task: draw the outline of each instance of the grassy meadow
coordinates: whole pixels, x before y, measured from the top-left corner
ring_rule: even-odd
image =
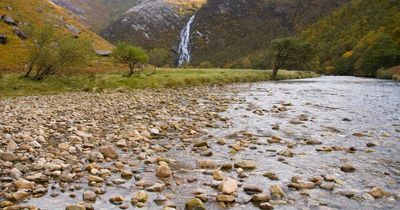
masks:
[[[96,91],[118,89],[132,89],[155,88],[173,88],[189,86],[204,85],[210,85],[231,83],[254,82],[266,81],[271,80],[272,71],[260,70],[243,70],[221,69],[158,69],[152,76],[148,76],[144,73],[130,77],[123,76],[123,73],[117,71],[98,73],[82,72],[70,75],[61,75],[53,76],[39,82],[26,79],[21,77],[22,73],[4,73],[0,75],[0,98],[9,97],[37,95],[43,95],[56,94],[74,91]],[[278,73],[277,80],[306,78],[320,76],[315,73],[303,71],[288,71],[282,70]]]

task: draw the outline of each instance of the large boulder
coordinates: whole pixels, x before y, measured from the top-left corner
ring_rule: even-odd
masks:
[[[65,26],[74,36],[78,36],[76,35],[80,34],[80,30],[78,28],[71,24],[66,24]]]
[[[98,56],[107,57],[111,55],[112,51],[108,50],[95,50],[95,52]]]
[[[26,33],[22,30],[19,28],[15,26],[13,28],[14,35],[15,33],[19,38],[24,40],[28,39],[28,37]]]
[[[18,24],[19,23],[12,18],[13,17],[8,16],[4,16],[3,18],[4,22],[10,25],[17,26]]]

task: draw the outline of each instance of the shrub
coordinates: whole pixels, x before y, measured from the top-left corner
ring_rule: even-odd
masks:
[[[139,47],[123,43],[118,43],[113,51],[112,56],[116,62],[123,64],[128,66],[130,71],[129,70],[128,76],[131,77],[134,73],[139,73],[144,70],[144,65],[148,62],[149,58],[149,57],[145,50]]]
[[[92,53],[91,43],[87,41],[71,38],[72,37],[55,40],[53,31],[53,27],[49,25],[46,25],[41,28],[35,28],[31,27],[29,31],[30,37],[30,41],[28,42],[29,48],[29,55],[26,67],[26,72],[24,77],[38,81],[57,73],[61,70],[80,65],[87,64],[91,57]]]
[[[375,76],[378,69],[383,68],[391,67],[400,64],[400,48],[392,39],[392,38],[386,35],[384,35],[379,38],[369,47],[365,53],[360,59],[358,63],[358,68],[365,72],[369,76]]]

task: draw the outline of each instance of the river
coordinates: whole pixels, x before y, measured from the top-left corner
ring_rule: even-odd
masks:
[[[204,133],[193,138],[182,137],[182,133],[167,134],[151,140],[151,146],[147,145],[140,150],[125,149],[119,150],[120,161],[135,162],[129,164],[140,178],[132,179],[116,186],[109,181],[106,186],[99,184],[106,191],[99,194],[96,202],[91,205],[96,209],[120,209],[108,201],[111,197],[119,195],[126,196],[123,208],[134,209],[129,203],[130,198],[137,189],[135,185],[141,180],[157,181],[155,174],[155,166],[149,158],[140,158],[140,152],[145,153],[152,157],[163,157],[169,159],[173,177],[162,181],[168,185],[161,193],[149,192],[149,200],[142,209],[163,209],[152,200],[161,200],[167,205],[183,209],[185,202],[196,194],[204,200],[207,209],[220,209],[221,203],[214,202],[219,191],[214,187],[220,183],[212,179],[213,169],[202,169],[198,167],[198,160],[210,160],[218,166],[227,165],[248,159],[256,163],[255,169],[242,172],[235,169],[222,171],[224,175],[239,181],[239,187],[235,195],[235,202],[225,204],[231,209],[260,209],[250,201],[252,196],[244,192],[241,186],[255,185],[268,195],[271,184],[280,185],[285,194],[282,199],[271,200],[270,203],[277,209],[398,209],[400,203],[400,84],[393,81],[350,77],[331,77],[232,85],[220,90],[207,90],[207,98],[189,99],[182,96],[174,101],[186,114],[170,117],[168,121],[178,121],[193,127],[207,129]],[[98,186],[87,187],[85,177],[74,184],[60,185],[51,180],[49,186],[49,193],[39,198],[32,198],[26,203],[35,205],[43,209],[64,209],[66,204],[82,202],[82,191]],[[196,118],[186,118],[194,112],[185,109],[202,109],[215,106],[209,101],[216,97],[227,102],[218,104],[219,117],[214,120],[213,113]],[[307,189],[296,190],[288,187],[294,175],[308,184],[310,179],[315,185]],[[374,198],[368,192],[377,186],[384,190],[386,195],[381,198]],[[208,141],[208,147],[193,148],[193,142]],[[355,171],[345,172],[340,169],[345,164],[351,164]],[[112,168],[113,162],[99,162],[99,166]],[[160,122],[153,122],[153,126],[165,121],[164,117],[155,116]],[[266,171],[276,175],[279,180],[266,176]],[[114,172],[108,180],[119,178],[119,174]],[[195,101],[194,106],[182,107]],[[170,114],[167,110],[162,109],[165,115]],[[117,103],[115,98],[108,103]],[[117,114],[124,115],[124,109]],[[193,97],[198,96],[192,91]],[[146,121],[146,117],[140,119]]]

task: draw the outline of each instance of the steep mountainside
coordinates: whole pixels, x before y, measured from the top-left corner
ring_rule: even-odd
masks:
[[[376,69],[373,68],[367,71],[371,66],[378,65],[374,68],[387,67],[391,65],[400,65],[400,58],[396,58],[396,44],[398,50],[400,47],[400,1],[396,0],[352,0],[351,4],[349,4],[333,14],[323,19],[303,32],[300,36],[314,45],[318,52],[322,72],[326,73],[343,74],[350,74],[374,76]],[[371,58],[375,58],[379,62],[371,63]],[[389,49],[393,49],[392,53]]]
[[[73,18],[62,8],[46,0],[0,0],[0,40],[5,40],[4,42],[0,42],[0,67],[4,68],[6,66],[10,65],[23,64],[27,55],[26,39],[29,39],[23,31],[25,26],[31,24],[35,26],[38,26],[45,23],[50,23],[54,24],[56,29],[55,32],[57,37],[66,36],[74,36],[80,39],[86,39],[92,41],[95,49],[103,50],[112,48],[111,44],[87,28],[77,20]],[[5,39],[1,37],[6,37]]]
[[[51,0],[56,4],[63,7],[78,16],[81,20],[81,21],[90,26],[92,30],[98,32],[108,25],[112,21],[116,19],[128,9],[137,4],[141,0]]]
[[[256,51],[265,48],[272,39],[295,34],[305,28],[308,24],[316,22],[320,18],[329,14],[350,0],[347,0],[253,0],[209,0],[199,11],[196,15],[192,33],[192,64],[196,65],[203,61],[210,61],[214,64],[220,66]]]
[[[123,41],[142,46],[146,48],[161,48],[170,49],[179,42],[179,33],[191,15],[198,10],[205,1],[206,0],[144,0],[127,11],[117,20],[111,24],[101,32],[101,35],[112,42]]]

